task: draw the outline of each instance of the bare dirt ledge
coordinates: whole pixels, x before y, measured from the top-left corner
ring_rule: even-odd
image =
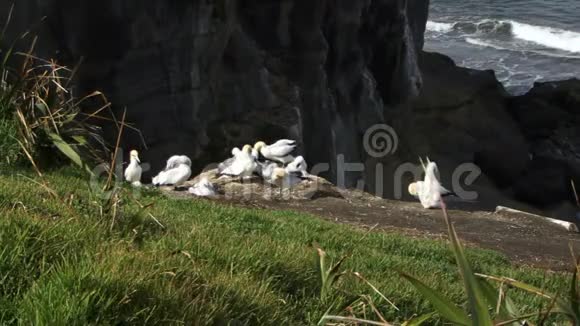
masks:
[[[208,174],[221,194],[208,200],[239,206],[266,209],[284,209],[309,213],[326,220],[382,231],[403,233],[411,236],[441,239],[447,239],[445,224],[440,210],[424,210],[418,202],[407,202],[383,199],[362,192],[337,189],[326,181],[315,177],[310,181],[306,181],[289,191],[282,192],[283,199],[278,189],[263,186],[260,182],[240,183],[213,179],[212,171]],[[569,232],[560,227],[536,217],[514,213],[498,213],[482,211],[463,203],[448,202],[449,213],[462,240],[469,245],[499,251],[508,256],[514,263],[553,270],[570,270],[571,264],[570,243],[576,248],[576,252],[580,252],[580,234]],[[186,191],[176,191],[171,188],[162,188],[163,191],[180,198],[194,197]],[[188,184],[194,183],[200,178],[196,178]]]

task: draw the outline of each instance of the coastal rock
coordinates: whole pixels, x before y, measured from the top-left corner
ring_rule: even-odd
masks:
[[[528,157],[527,143],[516,122],[507,111],[505,103],[508,95],[495,77],[492,71],[481,71],[459,67],[449,58],[441,54],[422,52],[419,60],[423,81],[423,88],[421,93],[395,121],[394,125],[398,136],[400,150],[383,161],[398,162],[391,167],[392,172],[384,173],[388,178],[395,173],[393,169],[397,169],[406,162],[418,163],[418,156],[428,156],[439,164],[442,181],[450,187],[463,168],[465,172],[474,171],[479,168],[491,183],[485,185],[500,189],[505,188],[512,184],[526,168]],[[411,180],[406,177],[403,181],[386,179],[389,184],[399,182],[404,190]],[[490,189],[490,194],[498,191]],[[480,200],[487,200],[484,195]],[[493,200],[498,200],[494,194]]]
[[[457,158],[461,162],[472,162],[481,168],[487,176],[494,180],[500,188],[512,183],[525,168],[527,161],[527,147],[525,139],[521,133],[515,120],[510,116],[505,107],[506,92],[491,70],[483,71],[457,67],[439,55],[424,53],[421,66],[425,82],[424,90],[420,98],[416,101],[413,109],[415,119],[429,119],[430,127],[423,130],[424,140],[432,147],[430,151],[441,152]],[[416,138],[417,147],[420,140]]]
[[[233,147],[261,140],[268,142],[280,138],[294,138],[301,142],[300,149],[312,166],[321,163],[328,166],[323,175],[336,182],[337,156],[342,155],[348,162],[364,162],[365,154],[361,144],[364,131],[371,125],[383,121],[384,112],[418,94],[422,84],[416,55],[422,46],[429,1],[382,0],[362,1],[343,0],[339,1],[270,0],[266,1],[235,0],[155,1],[148,0],[102,1],[21,0],[15,3],[14,21],[9,32],[14,37],[46,16],[38,31],[43,40],[37,47],[39,55],[56,58],[63,64],[74,66],[84,59],[77,72],[78,93],[99,89],[108,95],[118,116],[127,109],[127,118],[141,133],[126,131],[122,145],[124,149],[135,148],[143,153],[142,161],[151,163],[151,171],[144,171],[145,180],[162,167],[166,158],[175,153],[187,154],[194,163],[191,169],[199,171],[206,165],[224,159]],[[345,180],[345,186],[352,186],[363,174],[351,173]],[[9,6],[0,3],[0,13],[7,13]]]
[[[580,131],[578,127],[580,123],[580,79],[571,79],[566,81],[538,83],[526,94],[512,98],[509,102],[509,110],[519,124],[529,146],[530,159],[524,175],[514,184],[514,194],[517,198],[547,207],[560,205],[562,201],[575,201],[571,184],[571,180],[580,186]],[[571,217],[574,212],[569,212]]]
[[[311,175],[306,179],[290,188],[286,188],[282,189],[266,182],[257,176],[252,178],[242,180],[225,176],[219,176],[216,169],[211,169],[200,174],[186,183],[185,187],[191,186],[204,179],[212,183],[217,193],[217,197],[232,200],[250,201],[258,199],[263,200],[313,200],[319,198],[331,197],[336,198],[343,198],[341,192],[330,182],[318,176]],[[171,188],[166,188],[167,191],[171,191]]]

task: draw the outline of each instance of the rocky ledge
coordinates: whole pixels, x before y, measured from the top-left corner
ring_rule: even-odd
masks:
[[[345,223],[370,230],[404,233],[411,236],[441,239],[446,237],[447,231],[441,210],[437,209],[424,210],[418,202],[406,202],[383,199],[361,191],[340,189],[323,179],[316,177],[306,180],[292,188],[282,190],[264,183],[258,178],[243,181],[227,178],[218,178],[214,169],[201,174],[176,191],[173,187],[164,187],[160,189],[168,196],[185,200],[208,200],[224,205],[233,205],[261,209],[302,211],[336,223]],[[501,251],[516,263],[557,270],[568,270],[570,266],[569,261],[569,243],[576,243],[580,238],[577,229],[568,229],[541,216],[534,215],[503,207],[496,209],[494,213],[479,210],[475,204],[458,201],[448,201],[449,213],[463,242],[469,245]],[[211,180],[217,191],[217,195],[202,199],[196,199],[186,188],[204,178]]]

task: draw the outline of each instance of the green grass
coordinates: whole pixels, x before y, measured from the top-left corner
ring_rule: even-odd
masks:
[[[343,255],[349,254],[342,269],[359,272],[401,309],[397,312],[366,285],[353,277],[345,276],[339,281],[339,287],[351,293],[371,295],[388,321],[402,321],[416,314],[431,312],[432,308],[396,271],[401,270],[413,275],[459,304],[465,304],[465,296],[453,253],[447,244],[439,241],[415,239],[396,234],[359,230],[349,226],[330,223],[303,213],[238,208],[202,200],[170,199],[154,191],[143,191],[139,200],[143,204],[155,203],[145,211],[126,197],[119,208],[118,221],[112,229],[109,215],[100,213],[100,201],[88,192],[88,183],[81,173],[68,168],[45,173],[45,181],[57,193],[56,197],[31,180],[42,181],[28,171],[4,171],[0,178],[0,324],[101,324],[302,325],[316,324],[332,303],[320,298],[320,277],[315,268],[316,253],[311,244],[316,241],[335,262]],[[565,292],[569,287],[569,276],[513,266],[500,254],[483,250],[467,250],[467,256],[476,272],[513,278],[555,292]],[[510,297],[524,310],[535,311],[543,301],[533,296],[513,290]],[[161,228],[148,216],[152,213],[166,228]],[[344,298],[340,291],[331,296],[339,302]]]
[[[17,136],[17,129],[16,125],[13,120],[9,119],[0,119],[0,167],[4,167],[8,168],[12,164],[17,161],[20,157],[21,148],[16,140]]]

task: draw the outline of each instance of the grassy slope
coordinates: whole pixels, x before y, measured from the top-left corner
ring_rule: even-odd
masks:
[[[123,322],[150,323],[222,324],[237,319],[236,325],[296,325],[316,323],[330,305],[318,300],[319,280],[314,267],[315,253],[310,244],[316,240],[333,258],[352,253],[344,268],[360,272],[400,307],[401,312],[395,312],[383,301],[376,299],[388,319],[395,320],[430,311],[430,306],[393,271],[398,268],[417,276],[442,291],[459,303],[463,302],[463,295],[453,256],[445,242],[411,239],[400,235],[377,232],[367,233],[348,226],[332,224],[308,215],[285,211],[268,211],[236,208],[199,200],[169,199],[155,192],[143,193],[139,201],[156,204],[144,212],[128,199],[121,207],[119,221],[111,231],[109,219],[100,217],[98,201],[91,197],[86,180],[68,169],[48,173],[46,179],[59,195],[54,197],[30,180],[13,172],[3,171],[0,181],[0,323],[19,320],[25,324],[81,324],[90,323],[107,324]],[[555,291],[562,291],[568,287],[566,277],[526,268],[513,268],[502,255],[482,250],[468,250],[469,257],[476,271],[511,277]],[[368,287],[347,276],[340,287],[359,294],[372,292]],[[540,301],[527,295],[515,294],[516,301],[536,310]],[[162,229],[147,216],[150,211],[167,227]],[[29,171],[22,174],[35,178]]]

